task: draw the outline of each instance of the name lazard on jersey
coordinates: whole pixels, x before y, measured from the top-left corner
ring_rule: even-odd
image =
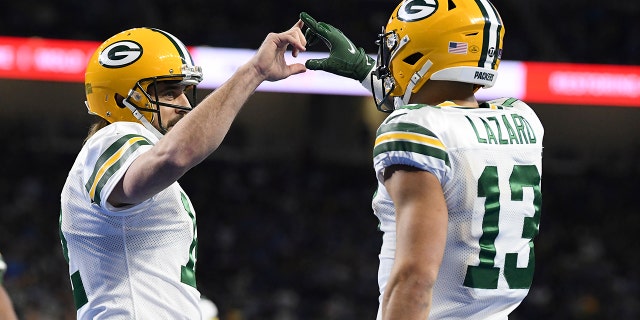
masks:
[[[464,116],[469,122],[476,135],[478,143],[489,144],[535,144],[537,140],[533,129],[528,121],[523,116],[516,114],[502,115],[498,117],[493,116],[489,117],[474,117]]]

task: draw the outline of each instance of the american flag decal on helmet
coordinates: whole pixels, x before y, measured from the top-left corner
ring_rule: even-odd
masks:
[[[468,44],[465,42],[458,42],[450,41],[448,47],[448,53],[457,54],[467,54],[468,50]]]

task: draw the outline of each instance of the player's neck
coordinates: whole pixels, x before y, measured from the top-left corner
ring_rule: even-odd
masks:
[[[420,103],[432,105],[436,105],[446,101],[450,101],[461,106],[477,108],[478,107],[478,103],[475,97],[473,84],[449,81],[438,81],[428,80],[420,90],[411,96],[410,103]]]

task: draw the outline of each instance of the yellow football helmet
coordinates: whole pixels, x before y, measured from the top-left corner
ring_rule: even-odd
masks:
[[[126,121],[139,122],[149,128],[154,116],[160,117],[159,109],[160,105],[188,110],[192,107],[182,106],[159,102],[157,96],[153,97],[147,92],[149,87],[154,85],[159,81],[175,81],[192,89],[195,96],[195,87],[202,79],[202,68],[194,65],[192,58],[186,47],[179,39],[167,32],[158,29],[146,28],[134,28],[119,33],[111,37],[100,45],[89,60],[85,75],[85,83],[86,103],[89,113],[97,115],[112,123],[118,121]],[[165,133],[166,129],[162,127],[162,121],[159,121],[161,134]],[[191,103],[196,103],[194,97]]]
[[[404,0],[394,10],[387,24],[383,29],[378,41],[379,48],[377,65],[373,74],[382,81],[383,93],[381,98],[375,97],[379,110],[387,112],[393,111],[398,104],[408,104],[411,94],[419,90],[428,79],[456,81],[475,84],[479,87],[489,88],[494,84],[497,77],[497,69],[501,59],[504,33],[503,21],[495,8],[488,0]]]

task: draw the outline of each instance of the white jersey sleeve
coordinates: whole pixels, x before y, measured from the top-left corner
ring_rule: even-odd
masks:
[[[395,164],[409,165],[433,173],[441,182],[449,214],[448,233],[444,256],[434,290],[430,319],[504,319],[526,296],[533,277],[534,260],[533,241],[538,232],[541,204],[541,169],[543,128],[538,118],[530,107],[517,99],[500,99],[483,104],[478,108],[464,108],[448,102],[436,106],[409,105],[393,112],[379,127],[373,153],[373,164],[378,180],[378,189],[372,203],[375,215],[379,218],[383,239],[380,255],[379,284],[382,297],[392,265],[395,253],[396,225],[394,205],[383,184],[384,169]]]
[[[108,205],[107,199],[112,190],[122,177],[130,165],[137,157],[151,148],[158,140],[153,134],[137,123],[127,122],[117,122],[100,130],[86,142],[81,154],[83,163],[81,167],[83,170],[82,175],[88,195],[92,203],[113,212],[121,210]]]

